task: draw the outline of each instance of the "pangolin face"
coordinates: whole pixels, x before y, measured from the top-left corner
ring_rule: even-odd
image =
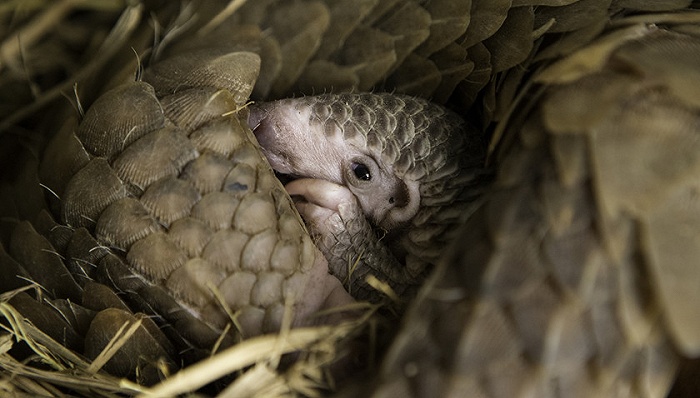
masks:
[[[277,172],[293,178],[304,178],[325,180],[343,187],[355,196],[365,215],[375,226],[387,230],[391,230],[409,221],[418,211],[420,203],[419,183],[412,179],[399,177],[394,168],[379,151],[368,144],[364,134],[358,134],[355,119],[337,119],[338,115],[322,121],[317,104],[332,98],[305,97],[271,102],[252,107],[249,122],[272,168]],[[317,202],[324,201],[324,207],[337,208],[338,201],[333,199],[347,196],[318,192],[316,187],[301,190],[297,188],[296,192],[303,191],[307,200],[314,196]],[[324,196],[329,199],[317,200]],[[380,135],[386,132],[378,131]]]

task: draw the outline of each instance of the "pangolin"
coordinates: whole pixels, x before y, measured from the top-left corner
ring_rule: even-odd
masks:
[[[44,211],[37,226],[48,238],[43,245],[52,245],[69,259],[67,265],[51,262],[61,279],[45,278],[37,268],[16,266],[13,273],[38,282],[53,298],[67,298],[86,309],[85,355],[96,358],[123,322],[132,319],[128,307],[162,319],[156,323],[167,331],[167,339],[151,326],[143,328],[141,338],[105,366],[113,374],[138,377],[149,385],[159,378],[151,364],[163,355],[171,367],[179,362],[177,351],[194,350],[188,362],[217,344],[224,348],[243,338],[279,331],[286,316],[292,317],[292,327],[324,322],[314,314],[352,303],[352,297],[380,302],[381,294],[366,283],[369,275],[386,284],[405,302],[414,295],[458,224],[466,219],[482,181],[485,146],[465,121],[443,107],[415,97],[392,94],[340,94],[313,96],[245,106],[261,67],[258,54],[242,51],[221,54],[195,50],[169,57],[144,70],[141,80],[127,82],[105,92],[88,108],[77,126],[70,123],[49,143],[39,171],[43,184],[53,197],[57,223]],[[31,262],[23,239],[44,240],[26,221],[12,231],[8,252],[23,264]],[[25,293],[10,301],[36,323],[43,314]],[[141,352],[144,341],[160,341],[131,361],[127,352]],[[272,169],[290,181],[283,187]],[[295,209],[305,219],[317,249]],[[82,342],[66,341],[75,350]]]
[[[422,99],[392,94],[348,93],[321,95],[275,101],[252,107],[249,121],[266,157],[275,171],[294,179],[285,186],[291,196],[304,198],[295,204],[329,263],[331,273],[344,282],[355,298],[376,300],[377,293],[365,280],[370,275],[389,285],[401,297],[411,297],[441,254],[441,242],[449,241],[456,225],[460,225],[474,207],[487,174],[484,170],[485,146],[476,130],[455,114]]]
[[[490,154],[497,171],[495,186],[461,231],[409,313],[374,383],[358,383],[356,389],[379,396],[666,396],[680,357],[697,357],[697,327],[695,262],[694,137],[696,112],[697,16],[693,11],[655,15],[642,12],[674,10],[693,6],[691,1],[582,0],[570,1],[291,2],[283,6],[273,1],[248,3],[233,19],[265,27],[278,42],[261,40],[255,50],[263,58],[262,73],[252,94],[255,99],[284,97],[291,91],[386,88],[446,101],[448,97],[485,127],[495,120],[498,151]],[[295,175],[269,153],[270,163],[293,178],[287,187],[308,222],[311,233],[321,237],[329,219],[342,219],[343,213],[330,211],[349,197],[353,208],[370,214],[368,231],[392,230],[384,206],[397,190],[392,183],[379,207],[347,187],[338,189],[337,168],[325,175]],[[22,251],[23,243],[3,256],[3,268],[42,262],[55,266],[41,284],[69,280],[48,245],[25,222],[17,225],[15,242],[30,242],[44,251]],[[307,98],[252,106],[251,125],[263,143],[277,128],[266,124],[290,109],[316,115]],[[343,128],[317,116],[309,119],[312,136],[332,141]],[[62,242],[62,228],[43,217],[34,223],[43,235],[54,235],[54,247]],[[171,302],[161,289],[144,290],[144,308]],[[137,340],[142,347],[169,344],[152,327]],[[400,235],[387,250],[404,258],[414,241]],[[56,296],[78,297],[70,281],[54,285]],[[353,176],[375,176],[366,163],[350,162]],[[572,57],[537,76],[541,65],[573,52]],[[199,56],[231,54],[205,51],[215,40],[197,44]],[[332,247],[321,240],[320,248],[333,267]],[[337,188],[340,195],[329,198],[316,188]],[[70,239],[90,241],[91,235],[82,231]],[[583,46],[605,31],[610,33],[590,47]],[[100,245],[75,246],[96,248],[88,254],[102,255]],[[62,337],[66,343],[81,337],[65,332]],[[32,278],[49,268],[43,266],[25,276]],[[13,304],[32,303],[24,296],[17,296]],[[299,133],[292,128],[280,131],[291,136]],[[194,49],[175,45],[172,52]],[[336,273],[347,274],[340,261]],[[340,12],[349,2],[352,12]],[[112,308],[100,316],[116,315]],[[245,95],[233,101],[240,107]],[[317,115],[337,114],[323,109]],[[333,32],[314,42],[325,31]],[[402,292],[401,282],[392,286]]]

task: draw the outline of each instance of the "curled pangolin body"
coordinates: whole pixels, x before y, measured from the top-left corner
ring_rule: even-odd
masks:
[[[239,339],[279,330],[287,312],[291,312],[294,326],[323,321],[311,316],[318,311],[349,303],[351,299],[328,269],[346,261],[359,246],[367,250],[348,290],[361,298],[373,295],[364,277],[374,273],[404,296],[413,294],[438,255],[419,251],[428,234],[445,235],[458,220],[436,219],[435,214],[442,206],[463,207],[472,199],[467,178],[478,174],[463,166],[463,161],[476,168],[483,161],[483,145],[466,145],[464,121],[423,99],[373,94],[307,97],[304,102],[315,101],[311,126],[318,124],[339,125],[344,134],[341,140],[390,165],[397,178],[418,185],[418,206],[399,226],[407,232],[395,244],[405,256],[408,269],[385,246],[360,211],[345,219],[342,233],[316,238],[326,257],[317,251],[291,200],[260,151],[246,121],[245,101],[251,93],[259,65],[259,56],[245,51],[203,57],[198,52],[181,54],[145,70],[142,81],[124,83],[100,96],[85,114],[76,130],[66,129],[50,143],[41,170],[47,188],[57,196],[58,221],[68,234],[91,236],[82,252],[96,251],[88,263],[77,261],[72,270],[77,291],[104,292],[103,285],[127,295],[126,302],[176,328],[170,329],[177,337],[176,350],[207,350],[218,338],[225,348]],[[96,356],[108,342],[109,328],[127,315],[113,314],[113,303],[92,304],[93,296],[77,293],[73,300],[95,311],[85,343],[87,355]],[[117,356],[106,369],[125,376],[146,365],[125,363]],[[154,361],[166,348],[146,351],[144,361]],[[340,243],[329,249],[320,242],[334,239]],[[167,348],[170,366],[178,361]],[[114,297],[120,308],[128,308],[120,298]],[[300,147],[294,150],[301,156],[309,155]],[[448,190],[441,193],[435,189],[435,183]],[[472,156],[460,156],[469,150],[478,152]],[[149,374],[141,381],[152,382],[154,376]],[[297,176],[306,176],[302,170],[293,170]],[[410,149],[415,155],[400,157]],[[323,116],[322,104],[330,106]],[[290,136],[288,148],[296,147]],[[346,118],[339,116],[345,106]],[[180,82],[174,76],[187,76]]]
[[[279,330],[285,310],[294,312],[296,324],[308,323],[304,318],[321,307],[310,302],[321,303],[338,282],[326,274],[325,260],[318,254],[288,196],[261,154],[246,122],[244,113],[238,114],[251,91],[260,63],[255,53],[239,52],[177,64],[178,72],[194,78],[173,86],[170,67],[164,77],[157,68],[145,72],[144,81],[127,83],[104,94],[88,110],[76,133],[57,137],[48,150],[73,161],[61,162],[48,160],[42,165],[44,174],[60,174],[66,177],[65,183],[49,183],[48,187],[60,197],[60,222],[73,229],[83,228],[94,234],[97,245],[110,249],[93,264],[81,266],[81,285],[92,280],[109,281],[117,290],[130,290],[129,284],[141,279],[145,289],[155,289],[175,299],[163,306],[152,305],[165,318],[184,317],[199,325],[200,332],[184,336],[203,348],[219,335],[229,322],[235,324],[235,331],[226,341]],[[200,73],[200,69],[212,69],[212,62],[218,68],[214,74]],[[302,296],[308,285],[317,285],[313,293]],[[120,269],[114,272],[107,263]],[[210,329],[208,336],[200,331]]]

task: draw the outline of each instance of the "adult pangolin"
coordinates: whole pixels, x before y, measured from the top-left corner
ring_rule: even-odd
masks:
[[[65,265],[54,256],[49,274],[42,267],[19,266],[12,272],[39,283],[52,299],[71,299],[70,310],[54,304],[60,318],[79,304],[83,328],[69,322],[49,323],[47,334],[71,330],[75,339],[53,336],[95,359],[123,323],[135,319],[131,312],[141,311],[156,318],[156,325],[148,326],[105,366],[111,373],[152,383],[159,378],[155,362],[164,357],[171,368],[200,358],[216,345],[227,347],[244,338],[279,331],[287,316],[295,326],[337,321],[351,316],[331,312],[325,319],[315,314],[349,304],[355,298],[381,301],[382,294],[367,283],[370,275],[399,295],[400,306],[413,296],[458,224],[468,216],[483,178],[484,146],[463,120],[440,106],[418,98],[388,94],[347,94],[315,96],[246,106],[260,67],[260,57],[250,52],[222,53],[195,50],[169,57],[145,70],[141,80],[123,83],[101,95],[87,110],[77,126],[69,122],[48,146],[40,171],[42,182],[51,193],[57,222],[44,210],[36,224],[44,239],[27,221],[16,225],[8,250],[21,264],[32,263],[29,240],[39,240],[47,251],[64,253]],[[23,292],[11,302],[36,323],[47,309]],[[295,207],[305,219],[317,250]],[[261,152],[248,123],[262,145]],[[283,187],[273,170],[287,183]]]

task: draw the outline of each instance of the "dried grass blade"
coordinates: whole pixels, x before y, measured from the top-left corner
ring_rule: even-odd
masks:
[[[89,374],[94,374],[102,368],[128,340],[138,329],[142,323],[142,319],[139,319],[130,324],[130,322],[125,322],[117,331],[113,337],[91,364],[89,366],[85,371]]]
[[[214,356],[186,368],[149,390],[144,391],[140,397],[167,397],[195,390],[219,378],[254,364],[268,361],[271,357],[280,353],[288,353],[296,351],[337,333],[341,331],[347,333],[355,326],[354,321],[341,325],[310,328],[302,328],[291,330],[279,345],[280,335],[268,335],[252,338],[221,352]]]

